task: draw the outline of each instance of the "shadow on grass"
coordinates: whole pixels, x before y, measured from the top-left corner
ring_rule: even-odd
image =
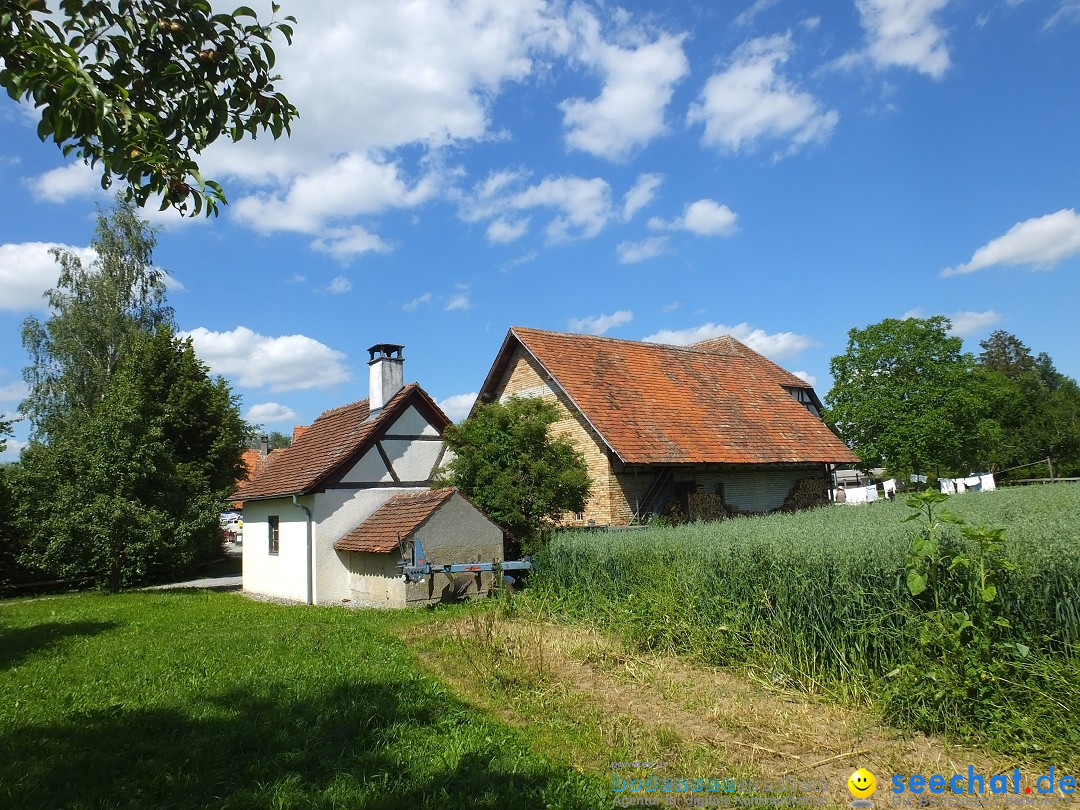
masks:
[[[0,750],[8,752],[0,766],[0,806],[27,808],[46,807],[345,807],[372,810],[457,807],[498,808],[582,808],[603,806],[603,789],[572,770],[543,763],[509,729],[476,716],[475,711],[419,679],[337,686],[315,700],[301,701],[256,699],[238,689],[197,701],[183,712],[172,709],[126,709],[122,706],[68,714],[63,722],[0,732]]]
[[[119,625],[114,622],[47,622],[23,628],[0,628],[0,669],[17,666],[30,657],[40,652],[46,652],[78,636],[92,636],[113,629]]]

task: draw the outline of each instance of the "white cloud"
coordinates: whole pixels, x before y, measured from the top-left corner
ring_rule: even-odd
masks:
[[[424,292],[424,293],[408,302],[402,306],[403,310],[408,311],[415,311],[420,305],[428,303],[432,300],[432,296],[430,292]]]
[[[685,230],[703,236],[729,236],[737,230],[737,215],[728,207],[710,199],[702,199],[686,205],[682,217],[667,221],[657,217],[651,218],[648,223],[649,228],[669,230]]]
[[[603,75],[603,86],[598,97],[592,100],[573,98],[562,102],[567,147],[615,161],[625,161],[631,153],[665,132],[664,111],[671,99],[675,84],[690,71],[682,46],[685,35],[658,34],[653,40],[641,28],[621,30],[618,43],[603,41],[598,19],[582,6],[575,6],[571,14],[580,42],[579,59]]]
[[[879,68],[906,67],[936,79],[941,78],[951,65],[945,34],[933,17],[948,5],[951,0],[855,0],[868,41],[865,52],[848,54],[839,61],[841,66],[850,67],[868,60]]]
[[[88,247],[76,247],[59,243],[45,242],[0,244],[0,310],[8,310],[17,312],[47,309],[42,294],[55,286],[61,270],[49,250],[55,248],[72,252],[87,266],[96,259],[96,253]]]
[[[487,229],[487,240],[493,244],[505,244],[516,240],[526,233],[529,225],[529,218],[526,217],[512,222],[501,218],[490,223]]]
[[[568,328],[573,332],[578,332],[596,335],[602,335],[614,328],[633,321],[633,315],[631,311],[621,310],[608,315],[591,316],[569,319]]]
[[[1044,23],[1043,30],[1048,30],[1059,24],[1080,23],[1080,0],[1061,0],[1059,7]]]
[[[470,392],[450,396],[437,403],[441,409],[453,422],[459,422],[465,419],[471,410],[478,396],[478,392]]]
[[[468,222],[493,220],[488,232],[489,239],[516,238],[515,233],[522,212],[538,209],[554,209],[557,215],[545,226],[549,244],[563,242],[576,238],[590,238],[596,236],[614,216],[610,185],[601,178],[587,179],[575,176],[550,176],[532,185],[527,185],[528,175],[523,171],[502,171],[490,175],[474,187],[473,194],[460,200],[459,215]]]
[[[663,175],[652,173],[643,173],[638,176],[633,187],[623,196],[623,204],[621,217],[623,221],[630,221],[636,213],[650,203],[654,197],[656,189],[663,183]]]
[[[444,308],[447,311],[462,310],[469,309],[471,305],[470,299],[468,293],[462,292],[451,296]]]
[[[199,327],[189,332],[182,332],[180,337],[191,337],[198,357],[209,366],[212,372],[226,376],[244,388],[269,387],[273,392],[313,388],[324,388],[349,380],[350,374],[344,365],[345,355],[312,338],[302,335],[271,337],[261,335],[243,326],[227,332],[218,332]]]
[[[338,276],[333,279],[327,287],[326,291],[332,294],[343,294],[349,292],[352,288],[352,284],[350,280],[342,276]]]
[[[579,177],[548,177],[539,183],[512,196],[508,202],[511,207],[521,210],[537,207],[553,208],[561,213],[547,226],[547,233],[550,241],[557,242],[576,237],[594,237],[602,230],[612,215],[609,184],[601,178],[584,179]]]
[[[27,178],[24,182],[35,199],[55,203],[61,203],[74,198],[90,196],[101,193],[100,178],[100,170],[95,170],[80,161],[47,171],[33,178]]]
[[[1003,235],[978,248],[968,262],[944,269],[940,274],[944,277],[973,272],[997,265],[1030,265],[1036,269],[1049,269],[1066,259],[1080,253],[1080,217],[1074,209],[1063,209],[1052,214],[1029,219],[1015,224]]]
[[[777,4],[780,0],[755,0],[750,7],[741,12],[732,22],[732,25],[736,27],[749,25],[753,22],[757,15]]]
[[[993,310],[981,311],[983,312],[965,311],[959,311],[949,316],[952,323],[951,334],[961,337],[968,337],[981,332],[989,326],[999,322],[1002,318],[1001,314]]]
[[[268,402],[252,405],[243,417],[248,423],[257,424],[294,423],[299,419],[297,413],[291,408],[275,402]]]
[[[29,392],[29,390],[23,381],[17,381],[16,382],[4,385],[0,385],[0,403],[8,402],[13,403],[18,403],[25,399]]]
[[[29,443],[17,439],[8,437],[3,440],[6,442],[6,449],[0,453],[0,462],[4,462],[17,461],[22,451]]]
[[[648,238],[637,242],[624,241],[619,243],[616,248],[619,263],[626,264],[637,263],[660,255],[664,252],[667,242],[667,237],[660,236]]]
[[[823,111],[811,93],[799,90],[778,71],[791,55],[793,46],[789,35],[752,39],[736,49],[726,69],[710,77],[701,93],[699,102],[692,105],[687,116],[688,123],[704,123],[705,129],[702,140],[704,144],[732,152],[751,150],[761,139],[790,140],[790,146],[781,152],[792,152],[809,143],[823,141],[828,138],[840,118],[834,110]]]
[[[770,334],[759,328],[755,328],[744,322],[734,326],[710,323],[681,330],[663,330],[643,338],[643,342],[651,342],[683,346],[726,335],[730,335],[756,351],[774,360],[778,358],[794,356],[812,346],[818,345],[814,339],[808,336],[790,332],[782,332]]]
[[[673,301],[663,306],[660,311],[665,314],[669,314],[675,311],[680,308],[681,304],[677,301]]]
[[[491,109],[505,88],[528,77],[569,52],[573,38],[565,16],[567,7],[542,0],[454,0],[369,1],[343,4],[336,0],[306,0],[292,46],[276,48],[279,87],[302,111],[288,138],[213,144],[200,161],[206,176],[221,179],[237,178],[259,187],[229,207],[241,222],[261,232],[294,231],[314,236],[313,247],[342,259],[388,247],[366,230],[352,231],[357,219],[395,209],[412,209],[446,193],[450,180],[440,166],[444,150],[507,136],[492,127]],[[411,148],[396,161],[390,159],[402,146]]]
[[[411,183],[398,164],[385,161],[378,155],[352,152],[316,170],[299,177],[292,182],[284,196],[274,193],[242,197],[230,206],[238,220],[261,233],[284,231],[321,235],[328,222],[363,215],[378,214],[393,208],[413,208],[431,198],[437,191],[440,181],[432,172]]]
[[[792,371],[793,375],[805,381],[809,386],[814,387],[817,383],[817,377],[803,370]]]
[[[354,256],[368,252],[385,253],[390,251],[391,247],[376,235],[372,234],[359,224],[343,228],[328,228],[310,244],[314,249],[328,254],[341,261],[346,261]]]
[[[945,317],[949,318],[951,325],[948,331],[952,335],[960,337],[968,337],[979,332],[989,326],[1000,321],[1002,316],[993,309],[980,312],[968,311],[959,311]],[[903,314],[902,319],[923,319],[928,317],[922,308],[913,308]]]

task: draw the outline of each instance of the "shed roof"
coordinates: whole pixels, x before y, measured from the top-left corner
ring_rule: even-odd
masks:
[[[427,522],[435,512],[455,494],[455,488],[438,489],[397,494],[367,519],[334,544],[335,550],[383,553],[397,549],[400,541],[407,540]]]
[[[411,403],[427,411],[440,430],[450,424],[450,420],[418,384],[411,383],[403,387],[371,420],[368,399],[362,400],[324,412],[308,427],[296,436],[290,447],[272,452],[252,478],[239,487],[233,498],[242,501],[280,497],[311,492],[357,456],[365,452]]]
[[[820,419],[792,397],[787,388],[813,389],[807,383],[728,335],[686,347],[511,327],[481,390],[481,398],[492,398],[518,346],[523,348],[572,402],[615,454],[627,464],[731,463],[744,464],[855,463],[859,459]]]

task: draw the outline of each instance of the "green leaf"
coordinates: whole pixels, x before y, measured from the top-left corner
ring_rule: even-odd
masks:
[[[981,589],[981,597],[984,602],[989,603],[995,599],[997,592],[996,585],[990,584]]]
[[[926,590],[927,586],[927,581],[925,577],[917,571],[911,569],[907,571],[906,581],[906,585],[911,596],[918,596]]]

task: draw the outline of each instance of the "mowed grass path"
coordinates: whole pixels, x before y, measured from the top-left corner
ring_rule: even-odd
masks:
[[[297,608],[257,602],[235,595],[200,592],[71,596],[0,604],[0,808],[188,807],[511,808],[600,806],[605,797],[605,783],[531,749],[523,733],[458,700],[442,682],[424,672],[396,636],[427,620],[424,612],[386,614],[327,608]]]

